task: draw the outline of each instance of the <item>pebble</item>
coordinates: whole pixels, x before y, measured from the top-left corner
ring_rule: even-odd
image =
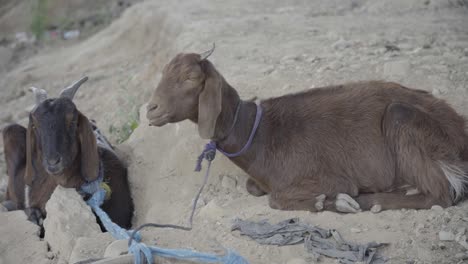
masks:
[[[431,210],[437,211],[441,211],[444,209],[442,207],[438,205],[435,205],[431,207]]]
[[[378,204],[373,206],[372,207],[370,211],[373,213],[378,213],[382,211],[382,206]]]
[[[234,178],[224,175],[221,182],[221,185],[223,188],[231,190],[236,188],[237,184],[236,178],[235,180]]]
[[[275,67],[271,66],[269,67],[267,67],[264,71],[263,69],[263,74],[268,75],[272,73],[275,69]]]
[[[343,40],[345,39],[341,39],[337,41],[331,46],[335,49],[338,50],[339,50],[348,48],[352,46],[352,43],[349,41]]]
[[[353,233],[360,233],[363,231],[360,229],[356,228],[352,228],[349,230]]]
[[[439,234],[439,240],[444,241],[451,241],[455,240],[455,236],[452,232],[448,231],[440,231]]]

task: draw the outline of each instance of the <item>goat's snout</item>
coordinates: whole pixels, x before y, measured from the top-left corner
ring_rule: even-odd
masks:
[[[46,165],[45,167],[46,169],[49,174],[59,174],[61,173],[63,169],[62,158],[60,155],[54,155],[56,156],[48,157],[45,161]]]
[[[163,111],[159,105],[155,103],[149,103],[147,106],[147,111],[146,116],[149,121],[149,125],[152,126],[160,126],[166,124],[169,120],[169,116],[167,112]]]
[[[158,105],[154,103],[151,103],[147,105],[147,112],[150,112],[156,110],[158,107]]]

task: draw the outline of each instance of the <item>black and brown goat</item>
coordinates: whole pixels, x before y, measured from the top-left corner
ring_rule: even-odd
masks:
[[[392,82],[369,81],[313,89],[260,101],[263,114],[250,147],[243,155],[230,159],[248,174],[247,189],[253,195],[269,194],[269,203],[272,208],[286,210],[333,210],[348,212],[373,209],[378,210],[408,208],[420,209],[438,205],[445,207],[450,206],[465,196],[468,182],[468,138],[465,128],[465,120],[443,101],[422,90],[410,89]],[[208,54],[177,54],[164,69],[162,77],[147,108],[147,117],[151,125],[160,126],[189,119],[197,124],[201,138],[214,140],[222,150],[233,153],[240,150],[247,142],[255,121],[257,108],[256,103],[242,101],[237,93],[207,59]]]
[[[83,184],[94,181],[100,177],[113,190],[110,198],[103,203],[103,209],[115,223],[125,228],[130,228],[134,206],[130,193],[127,175],[127,169],[107,142],[97,142],[96,128],[76,107],[72,100],[76,91],[87,78],[83,78],[73,85],[63,90],[58,98],[47,99],[47,94],[43,89],[32,88],[36,98],[36,105],[29,115],[29,124],[27,129],[17,124],[7,126],[3,131],[5,154],[9,179],[8,192],[9,205],[14,204],[17,209],[25,209],[31,220],[37,222],[46,215],[45,206],[56,186],[60,185],[64,187],[80,189]]]

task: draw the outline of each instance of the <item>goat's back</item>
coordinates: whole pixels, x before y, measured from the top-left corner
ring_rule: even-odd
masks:
[[[364,191],[374,192],[387,191],[394,184],[395,161],[388,147],[382,126],[383,119],[388,106],[397,102],[409,104],[427,114],[442,127],[452,145],[459,149],[454,151],[463,152],[466,138],[464,118],[459,115],[444,101],[436,98],[426,91],[410,89],[394,83],[373,81],[312,89],[304,92],[263,100],[264,116],[257,137],[265,147],[263,152],[271,170],[251,173],[270,175],[278,174],[286,163],[289,170],[283,175],[277,175],[282,179],[273,181],[292,185],[301,183],[306,178],[319,182],[321,186],[329,186],[338,184],[356,186],[353,192]]]

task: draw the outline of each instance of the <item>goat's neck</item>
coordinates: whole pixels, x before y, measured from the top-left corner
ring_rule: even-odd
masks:
[[[81,169],[80,162],[75,161],[71,167],[64,170],[63,175],[58,179],[60,180],[56,183],[64,187],[69,188],[79,188],[85,182],[81,174]]]
[[[256,111],[256,107],[255,103],[241,100],[234,88],[233,88],[227,84],[224,90],[222,109],[217,121],[214,140],[215,140],[220,148],[227,152],[232,153],[239,151],[247,142],[255,120]],[[237,118],[235,118],[237,107],[240,107],[238,111]]]
[[[229,153],[235,153],[241,150],[248,141],[248,139],[251,133],[255,122],[257,107],[255,103],[251,101],[242,101],[239,97],[234,89],[228,85],[226,90],[224,90],[223,97],[222,110],[218,118],[215,132],[215,136],[213,139],[222,150]],[[259,148],[258,142],[254,141],[248,150],[240,156],[230,159],[234,163],[252,177],[255,178],[256,183],[260,185],[263,190],[269,192],[270,190],[268,177],[257,172],[258,166],[255,166],[254,160],[257,155],[262,155],[263,148]],[[236,110],[236,109],[240,102],[240,109],[234,127],[232,127]],[[256,133],[261,136],[260,128]]]

